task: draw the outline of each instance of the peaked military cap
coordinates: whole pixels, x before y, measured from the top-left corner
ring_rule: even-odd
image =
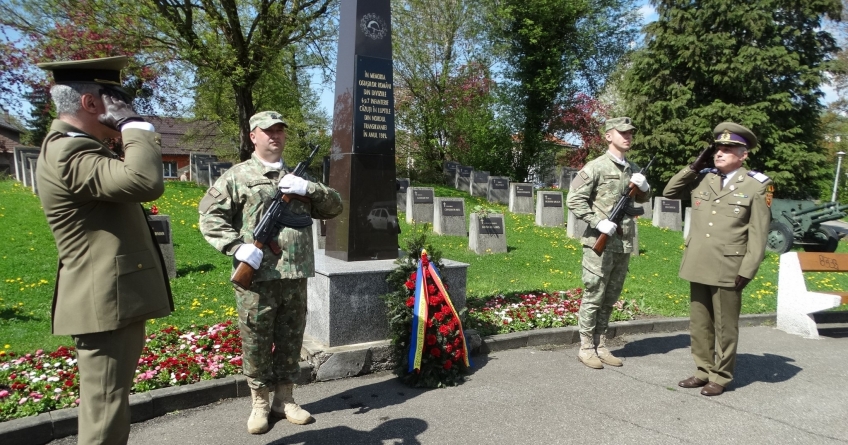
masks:
[[[713,131],[715,144],[720,145],[732,145],[745,146],[751,153],[757,147],[758,141],[756,137],[751,130],[741,125],[731,122],[722,122],[716,126]]]
[[[121,70],[127,66],[128,60],[126,56],[111,57],[80,60],[49,62],[36,64],[38,67],[48,71],[52,71],[54,77],[54,81],[58,84],[77,83],[94,83],[120,87],[121,85]]]
[[[632,124],[631,118],[627,117],[619,117],[615,118],[606,119],[604,132],[608,132],[613,129],[614,129],[620,132],[624,132],[634,130],[635,128]]]
[[[275,124],[280,123],[287,127],[288,127],[287,123],[283,119],[282,115],[280,113],[273,111],[265,111],[254,114],[249,120],[249,124],[251,131],[258,126],[260,128],[264,130]]]

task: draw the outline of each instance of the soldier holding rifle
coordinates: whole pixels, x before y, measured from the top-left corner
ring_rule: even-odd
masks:
[[[307,424],[311,419],[310,414],[297,405],[292,397],[293,381],[299,373],[299,358],[306,321],[307,299],[307,278],[314,276],[314,253],[311,227],[283,228],[273,241],[259,248],[254,243],[254,230],[272,202],[278,187],[284,194],[300,198],[288,200],[289,209],[294,216],[308,215],[317,219],[330,219],[342,213],[342,202],[339,194],[329,187],[292,174],[282,160],[287,125],[278,112],[266,111],[253,115],[249,122],[255,150],[251,158],[227,170],[209,189],[199,205],[201,231],[208,242],[223,253],[234,256],[234,270],[243,262],[255,270],[249,289],[237,285],[235,290],[243,353],[243,373],[247,376],[252,398],[252,411],[247,422],[247,430],[253,435],[268,431],[268,415],[272,413],[295,424]],[[269,407],[269,394],[274,391],[273,402]]]
[[[612,366],[622,366],[622,361],[613,355],[606,346],[606,333],[613,307],[620,295],[627,272],[635,234],[635,222],[632,217],[639,213],[632,207],[622,218],[620,224],[612,221],[612,211],[625,192],[635,191],[635,202],[648,202],[650,186],[635,164],[625,158],[625,154],[630,150],[634,127],[629,117],[609,118],[605,124],[605,138],[609,143],[607,152],[586,164],[572,181],[567,200],[567,206],[577,217],[587,222],[588,226],[581,239],[583,246],[582,275],[584,291],[578,315],[578,322],[581,344],[577,359],[590,368],[602,369],[604,364]],[[604,249],[597,253],[593,248],[601,235],[609,238]]]

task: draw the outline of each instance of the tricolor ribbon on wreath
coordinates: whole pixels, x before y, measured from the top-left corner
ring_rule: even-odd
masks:
[[[409,363],[408,373],[421,369],[422,358],[427,347],[425,340],[428,327],[428,321],[431,316],[429,310],[431,305],[441,303],[443,297],[444,304],[450,309],[450,313],[455,321],[453,325],[458,332],[458,337],[461,341],[462,359],[466,367],[471,367],[464,334],[458,314],[442,282],[438,268],[428,258],[426,250],[422,251],[416,274],[411,339],[408,359]],[[432,281],[432,286],[427,284]]]

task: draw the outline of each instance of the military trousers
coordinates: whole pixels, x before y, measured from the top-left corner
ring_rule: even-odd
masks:
[[[581,335],[605,334],[607,330],[614,305],[618,300],[622,291],[629,265],[630,253],[604,251],[601,255],[596,254],[590,247],[583,246],[582,277],[584,289],[578,314],[578,328]]]
[[[736,362],[737,348],[739,331],[738,324],[741,308],[741,293],[730,287],[711,286],[692,282],[690,286],[690,325],[691,351],[696,367],[695,377],[704,381],[711,381],[726,387],[732,380]]]
[[[293,383],[300,371],[299,362],[306,321],[307,301],[307,278],[253,282],[250,290],[236,289],[236,295],[242,351],[243,374],[248,377],[248,385],[255,390],[265,387],[272,389],[277,383]]]
[[[75,343],[80,382],[80,401],[78,417],[78,445],[100,444],[126,444],[129,436],[131,415],[129,404],[129,398],[139,358],[145,343],[145,321],[139,321],[123,328],[111,331],[78,335],[72,336]]]

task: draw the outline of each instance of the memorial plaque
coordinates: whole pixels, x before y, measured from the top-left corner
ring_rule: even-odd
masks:
[[[469,191],[472,196],[476,196],[487,197],[488,193],[489,173],[490,172],[478,170],[474,170],[472,173],[472,181],[470,185],[470,191]]]
[[[463,166],[459,168],[459,176],[463,178],[470,178],[472,175],[473,167]]]
[[[487,189],[487,199],[489,202],[503,204],[508,204],[510,199],[509,184],[509,177],[490,176],[488,180]]]
[[[482,217],[478,219],[479,229],[482,234],[496,235],[500,235],[504,234],[503,217],[491,216],[493,217]]]
[[[398,179],[397,182],[397,193],[407,193],[407,190],[410,184],[410,183],[409,179]]]
[[[493,178],[491,188],[497,190],[507,190],[509,185],[509,183],[508,179],[500,178]]]
[[[515,194],[518,197],[528,197],[532,198],[533,196],[533,187],[530,185],[516,185]]]
[[[398,234],[394,224],[397,212],[397,179],[395,163],[395,131],[390,0],[347,0],[340,3],[339,35],[338,44],[329,186],[339,192],[344,204],[343,213],[327,222],[326,255],[344,261],[393,260],[398,257]],[[385,218],[392,220],[382,229]],[[407,218],[412,212],[407,208]],[[389,216],[383,216],[383,209]],[[428,219],[432,219],[432,209]]]
[[[663,200],[661,203],[661,212],[667,212],[680,213],[680,201],[676,200]]]
[[[444,178],[446,183],[455,186],[456,171],[460,164],[454,161],[445,161],[443,165],[443,172]]]
[[[562,194],[543,194],[543,207],[563,207],[562,198]]]
[[[156,240],[158,244],[171,244],[170,235],[170,231],[169,220],[163,219],[158,219],[154,220],[152,219],[148,222],[155,236]]]
[[[413,204],[433,204],[434,195],[434,191],[431,189],[423,189],[413,188]]]
[[[396,197],[397,205],[397,212],[406,212],[407,192],[411,181],[407,178],[398,178],[396,183],[397,185]]]
[[[16,179],[20,182],[23,183],[27,181],[24,171],[26,167],[25,155],[29,154],[33,154],[37,156],[40,152],[40,148],[36,147],[17,146],[13,148],[13,159]]]
[[[441,204],[442,214],[446,216],[464,216],[464,206],[461,202],[453,201],[442,201]]]

